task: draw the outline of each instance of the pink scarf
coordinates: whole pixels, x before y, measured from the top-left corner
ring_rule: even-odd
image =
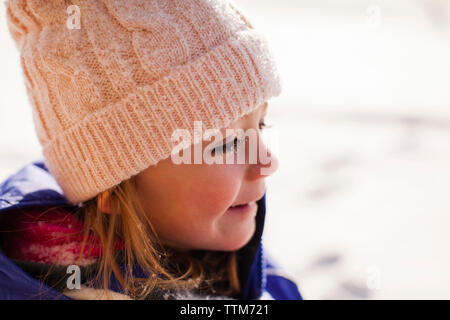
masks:
[[[80,254],[82,250],[83,230],[83,224],[74,215],[62,208],[40,208],[34,208],[24,209],[9,213],[6,217],[6,221],[3,221],[0,234],[3,237],[1,243],[3,252],[10,258],[34,262],[44,263],[54,265],[65,266],[73,264],[78,265],[87,265],[93,263],[102,255],[102,251],[99,239],[90,234],[84,246],[82,259],[79,260]],[[120,239],[115,239],[114,246],[114,250],[120,250],[124,248],[124,242]]]

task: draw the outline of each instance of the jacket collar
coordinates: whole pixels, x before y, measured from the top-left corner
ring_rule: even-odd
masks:
[[[65,197],[62,190],[46,167],[42,158],[28,164],[0,184],[0,220],[3,213],[32,207],[49,206],[66,207],[70,210],[75,208]],[[257,223],[255,232],[252,238],[244,247],[239,250],[239,278],[244,290],[239,299],[256,299],[261,295],[265,287],[265,261],[263,257],[262,238],[265,216],[265,195],[258,203],[258,212],[256,218]],[[31,277],[4,255],[0,252],[0,285],[3,289],[0,293],[0,298],[10,298],[19,299],[40,297],[45,299],[64,298],[60,293],[48,287],[43,286],[39,281]]]

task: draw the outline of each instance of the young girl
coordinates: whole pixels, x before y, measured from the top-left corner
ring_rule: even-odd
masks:
[[[177,299],[206,297],[252,299],[264,297],[279,299],[302,299],[295,283],[284,275],[263,250],[261,242],[265,213],[265,178],[277,169],[277,160],[267,149],[261,137],[268,100],[281,92],[279,77],[264,37],[260,35],[233,2],[218,0],[94,0],[10,0],[6,2],[9,28],[20,52],[25,81],[30,98],[36,131],[43,148],[43,160],[32,162],[0,184],[0,298],[27,299]],[[240,130],[254,133],[258,153],[255,162],[249,141],[234,133]],[[182,129],[186,136],[195,138],[180,149],[175,133]],[[244,143],[245,162],[237,162],[235,154]],[[216,157],[216,162],[198,161],[197,154]],[[214,140],[198,133],[198,122],[202,132],[215,132]],[[186,161],[181,164],[173,160],[180,153]],[[268,155],[269,162],[261,159],[262,154]]]

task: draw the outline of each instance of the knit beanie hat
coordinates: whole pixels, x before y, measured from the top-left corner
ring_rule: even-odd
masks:
[[[203,129],[221,129],[257,108],[270,98],[281,93],[280,79],[265,37],[258,33],[234,2],[222,0],[8,0],[6,4],[8,27],[20,53],[25,83],[32,108],[34,125],[42,150],[46,166],[61,188],[69,202],[76,204],[87,200],[169,157],[173,146],[171,136],[175,129],[185,129],[193,133],[195,121],[202,121]],[[80,23],[71,23],[78,18]]]

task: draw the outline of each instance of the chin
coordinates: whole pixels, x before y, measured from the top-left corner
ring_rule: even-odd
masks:
[[[248,242],[248,241],[240,243],[233,245],[228,245],[224,246],[224,247],[221,251],[229,252],[236,251],[244,247]]]
[[[246,245],[251,239],[254,233],[255,229],[254,227],[251,231],[241,235],[235,236],[231,238],[232,239],[230,242],[230,237],[221,242],[221,244],[217,247],[220,247],[220,249],[215,249],[213,250],[222,251],[235,251],[240,249]]]

